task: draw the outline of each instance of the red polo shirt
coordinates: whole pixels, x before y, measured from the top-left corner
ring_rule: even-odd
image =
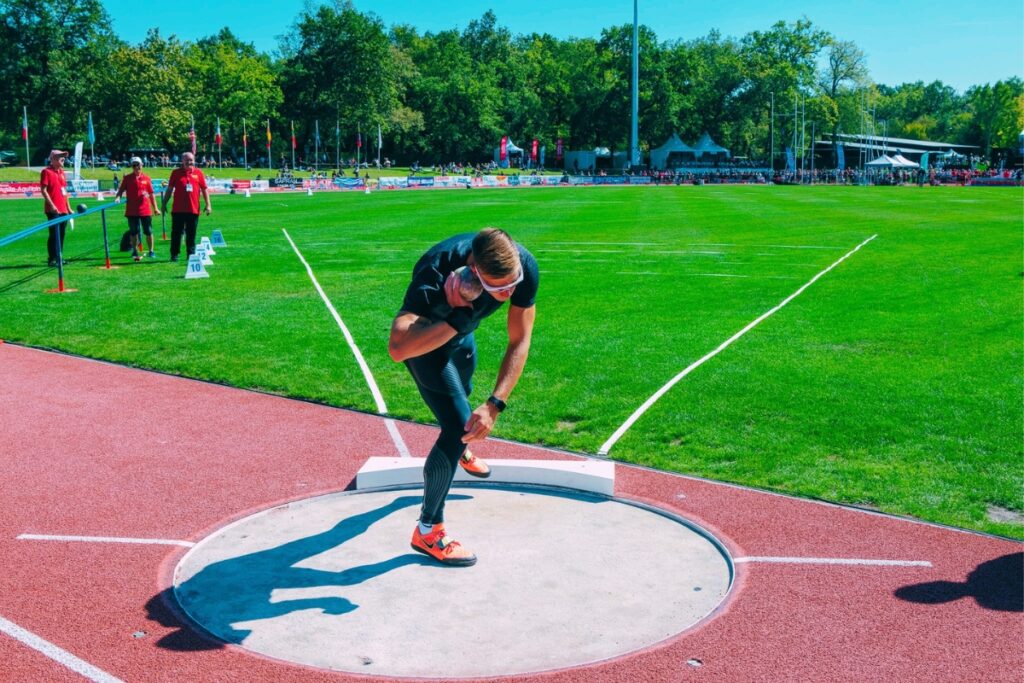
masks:
[[[40,182],[40,188],[47,191],[52,202],[59,214],[66,214],[70,213],[67,190],[67,181],[63,168],[54,169],[48,166],[41,171]],[[44,213],[49,213],[50,209],[44,198]]]
[[[150,199],[154,191],[151,179],[140,171],[138,174],[128,174],[123,177],[119,191],[123,191],[126,198],[126,206],[125,217],[152,216],[152,205]]]
[[[188,170],[179,167],[172,171],[168,183],[169,187],[173,188],[173,196],[172,213],[189,213],[198,215],[200,211],[199,206],[200,191],[207,188],[205,177],[202,171],[196,168]]]

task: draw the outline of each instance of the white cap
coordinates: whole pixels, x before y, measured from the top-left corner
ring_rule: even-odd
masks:
[[[130,160],[130,164],[134,164],[137,163],[143,166],[143,162],[141,158],[137,156],[133,156]]]

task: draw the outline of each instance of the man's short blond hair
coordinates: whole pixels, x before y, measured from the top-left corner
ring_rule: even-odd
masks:
[[[507,233],[500,229],[492,227],[488,227],[479,231],[472,241],[472,251],[475,265],[487,275],[496,278],[504,278],[518,273],[521,267],[518,249],[515,243]]]

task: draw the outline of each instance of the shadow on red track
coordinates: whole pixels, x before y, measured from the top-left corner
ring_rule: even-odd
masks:
[[[971,596],[979,606],[991,610],[1013,612],[1024,612],[1024,553],[1014,553],[984,562],[976,567],[962,583],[943,581],[920,583],[900,588],[893,593],[898,598],[906,601],[927,604],[943,604]]]

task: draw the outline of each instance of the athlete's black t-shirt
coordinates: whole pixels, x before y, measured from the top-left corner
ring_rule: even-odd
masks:
[[[472,251],[472,241],[477,233],[465,233],[447,239],[430,248],[417,262],[413,269],[412,280],[405,294],[402,310],[425,317],[434,322],[445,320],[453,310],[447,301],[444,290],[445,281],[450,273],[465,265]],[[528,250],[516,243],[523,272],[523,281],[518,284],[509,300],[512,305],[527,308],[534,305],[539,282],[539,272],[536,260]],[[488,292],[484,291],[472,304],[473,323],[467,334],[476,329],[480,322],[501,307],[502,303],[493,298]]]

